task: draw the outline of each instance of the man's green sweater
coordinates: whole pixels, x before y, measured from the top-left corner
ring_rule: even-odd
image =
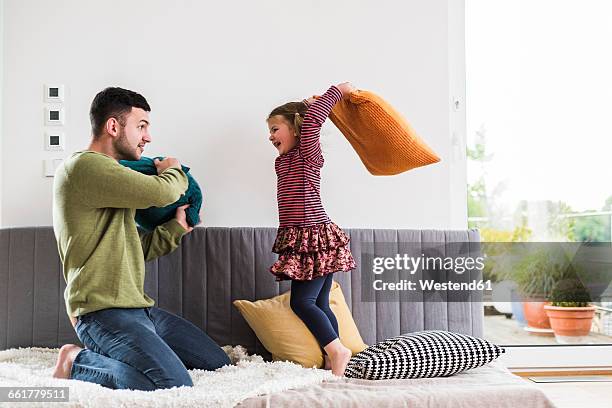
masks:
[[[59,167],[55,175],[53,213],[54,230],[67,286],[64,295],[68,314],[74,317],[98,310],[110,308],[139,308],[152,306],[155,302],[144,293],[145,262],[173,251],[179,244],[186,230],[174,219],[159,226],[151,233],[139,235],[134,219],[136,209],[164,206],[175,203],[188,187],[187,177],[181,169],[168,168],[158,176],[144,175],[120,165],[116,160],[106,155],[92,151],[76,152]]]

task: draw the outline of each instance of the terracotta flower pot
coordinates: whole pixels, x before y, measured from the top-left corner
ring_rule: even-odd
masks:
[[[529,327],[541,329],[550,329],[551,327],[549,319],[543,307],[548,303],[543,301],[527,301],[529,300],[523,302],[523,309],[525,318]]]
[[[550,320],[552,328],[557,336],[576,337],[587,336],[591,330],[593,315],[594,317],[595,307],[591,306],[583,307],[561,307],[546,305],[544,308]]]

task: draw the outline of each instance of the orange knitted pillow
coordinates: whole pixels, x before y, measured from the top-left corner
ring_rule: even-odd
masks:
[[[374,175],[395,175],[411,169],[439,162],[440,158],[432,151],[416,133],[409,124],[396,110],[380,97],[370,91],[358,90],[351,93],[347,99],[343,99],[335,105],[330,115],[330,119],[349,141],[370,173]]]

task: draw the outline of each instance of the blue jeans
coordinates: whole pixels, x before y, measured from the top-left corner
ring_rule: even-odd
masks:
[[[309,281],[302,281],[292,280],[291,285],[290,306],[293,311],[305,324],[312,333],[322,348],[329,344],[332,341],[339,337],[338,323],[336,318],[329,305],[329,296],[333,280],[333,274],[329,274]]]
[[[193,386],[192,381],[187,369],[214,370],[230,363],[229,359],[222,349],[200,329],[186,320],[163,310],[154,307],[150,308],[122,309],[118,308],[105,309],[79,316],[75,329],[80,340],[87,348],[80,351],[74,361],[70,378],[99,384],[112,389],[151,390],[181,386]]]

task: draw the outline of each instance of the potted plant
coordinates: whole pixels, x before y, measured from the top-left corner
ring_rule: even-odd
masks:
[[[523,313],[527,324],[526,330],[534,334],[553,335],[549,319],[544,307],[548,303],[557,282],[576,276],[571,266],[574,253],[568,250],[562,244],[540,243],[491,243],[490,246],[496,245],[496,247],[487,249],[496,256],[489,257],[491,270],[517,284],[517,293],[512,299],[512,292],[509,298],[516,301],[518,297],[522,302]]]
[[[564,344],[584,343],[590,331],[595,310],[594,306],[590,305],[591,298],[587,290],[583,284],[578,278],[563,280],[557,283],[551,294],[551,304],[543,306],[549,318],[557,342]]]
[[[559,267],[557,263],[552,261],[549,253],[544,250],[536,250],[528,253],[525,246],[525,250],[514,268],[513,277],[521,294],[524,317],[529,328],[540,329],[546,330],[551,328],[549,319],[545,311],[544,307],[550,296],[555,283],[555,278],[558,274]]]

